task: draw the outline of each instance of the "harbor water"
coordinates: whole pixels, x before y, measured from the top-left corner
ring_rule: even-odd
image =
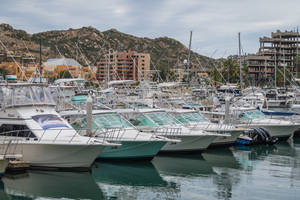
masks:
[[[264,145],[240,148],[236,147],[213,149],[200,154],[176,156],[157,156],[150,162],[119,163],[97,162],[91,173],[39,171],[29,171],[25,174],[17,175],[6,175],[1,181],[0,200],[11,199],[81,199],[210,199],[230,199],[234,200],[247,199],[298,200],[300,196],[300,139],[296,138],[292,141],[279,143],[272,146],[264,146]]]

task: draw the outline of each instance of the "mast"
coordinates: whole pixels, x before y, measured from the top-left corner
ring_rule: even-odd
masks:
[[[243,83],[242,68],[241,53],[241,48],[240,35],[240,31],[238,34],[238,39],[239,53],[239,59],[240,73],[240,87],[243,88]]]
[[[189,46],[188,58],[187,63],[188,79],[189,82],[190,80],[190,67],[191,69],[190,64],[190,58],[191,50],[192,36],[192,31],[190,31],[190,35]]]
[[[41,69],[42,63],[42,54],[41,47],[42,41],[40,38],[40,63],[39,67],[40,77],[40,83],[42,83],[42,73]]]
[[[283,51],[283,55],[284,69],[284,89],[286,86],[286,67],[285,58],[284,49]]]
[[[274,78],[275,83],[274,84],[275,88],[277,88],[277,57],[276,53],[277,55],[276,50],[276,46],[275,49],[275,75],[274,73],[275,77],[275,80]]]

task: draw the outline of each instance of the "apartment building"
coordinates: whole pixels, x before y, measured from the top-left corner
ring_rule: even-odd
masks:
[[[248,71],[254,85],[259,85],[262,83],[270,82],[274,82],[275,78],[275,69],[281,73],[284,69],[289,72],[296,74],[299,72],[295,59],[299,54],[299,38],[300,36],[298,31],[288,31],[282,32],[278,30],[276,32],[272,32],[270,37],[263,37],[259,38],[260,46],[258,53],[249,55],[246,58],[247,65],[248,67]]]
[[[141,81],[149,79],[150,71],[150,54],[144,53],[138,53],[134,51],[129,50],[128,52],[112,52],[103,56],[97,64],[97,70],[96,77],[98,81],[102,82],[106,82],[114,80],[130,80]]]

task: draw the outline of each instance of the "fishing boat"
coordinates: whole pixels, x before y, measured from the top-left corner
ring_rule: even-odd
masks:
[[[299,129],[300,125],[300,124],[295,122],[286,120],[269,118],[260,111],[253,107],[235,107],[232,111],[235,119],[237,119],[236,123],[238,127],[251,128],[262,128],[267,131],[270,135],[271,137],[275,137],[283,140],[288,138],[292,136],[295,131]]]
[[[215,123],[210,122],[210,121],[197,111],[193,110],[185,109],[176,109],[172,110],[169,110],[168,113],[172,114],[175,118],[176,119],[184,125],[190,128],[195,129],[203,130],[209,132],[213,132],[221,134],[224,134],[224,137],[218,137],[212,142],[210,146],[230,145],[234,144],[238,137],[244,132],[244,128],[238,128],[234,126],[229,124]],[[227,136],[230,135],[229,137]]]
[[[101,153],[98,158],[102,159],[119,160],[127,160],[131,159],[140,160],[151,160],[160,150],[167,142],[179,142],[179,140],[173,140],[155,135],[151,133],[142,132],[137,129],[129,122],[121,116],[116,112],[112,110],[94,110],[92,117],[92,125],[93,137],[98,139],[99,138],[104,139],[110,142],[121,144],[121,146],[115,147],[105,147]],[[63,117],[70,121],[73,127],[78,130],[85,130],[87,125],[86,115],[86,111],[66,111],[61,113]],[[86,134],[84,131],[82,134]]]
[[[178,152],[178,153],[198,151],[202,151],[208,148],[208,147],[216,138],[224,135],[212,132],[208,132],[198,129],[189,128],[184,126],[173,117],[166,112],[162,109],[141,109],[137,110],[127,109],[122,109],[117,111],[127,119],[135,126],[140,130],[144,132],[150,132],[157,135],[166,137],[171,138],[178,139],[182,142],[168,142],[160,151],[166,153]]]
[[[88,169],[105,146],[113,145],[103,140],[86,137],[81,136],[72,128],[68,122],[61,118],[59,114],[55,110],[55,104],[48,87],[42,84],[22,83],[16,83],[14,84],[0,85],[0,99],[1,103],[0,118],[0,140],[4,140],[8,138],[19,140],[15,152],[23,155],[23,161],[30,163],[31,167],[54,168],[69,168]]]

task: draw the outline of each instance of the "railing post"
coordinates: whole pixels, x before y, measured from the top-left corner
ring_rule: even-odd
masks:
[[[61,128],[58,134],[57,134],[53,141],[54,143],[61,132],[62,130],[62,129]]]
[[[70,144],[76,135],[77,133],[77,132],[76,131],[69,142]]]

